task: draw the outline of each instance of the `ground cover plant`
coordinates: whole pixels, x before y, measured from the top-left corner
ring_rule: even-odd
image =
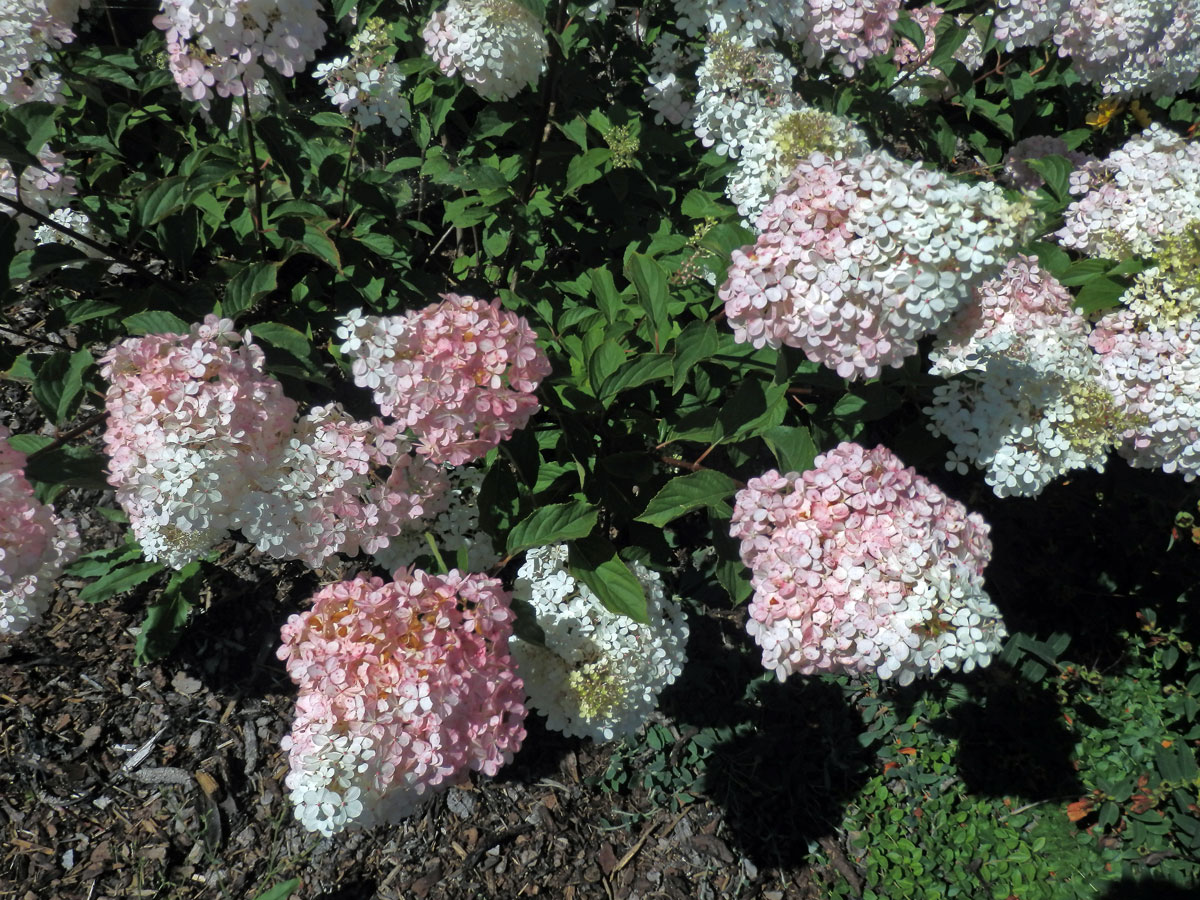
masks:
[[[639,7],[557,1],[164,0],[160,6],[2,0],[0,10],[0,659],[5,671],[0,807],[9,839],[1,896],[519,896],[1007,897],[1184,896],[1200,880],[1200,664],[1195,656],[1196,477],[1200,472],[1200,148],[1194,141],[1200,66],[1200,4],[1106,0],[665,2]]]

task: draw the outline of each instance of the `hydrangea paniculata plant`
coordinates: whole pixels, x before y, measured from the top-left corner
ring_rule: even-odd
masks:
[[[533,13],[515,0],[450,0],[446,7],[433,15],[423,32],[427,53],[447,77],[459,74],[483,99],[507,101],[544,73],[549,50],[542,26]]]
[[[0,634],[18,635],[40,620],[47,607],[54,580],[79,552],[79,541],[76,526],[58,517],[50,507],[39,502],[23,473],[27,458],[9,444],[9,430],[0,425]]]
[[[402,316],[383,317],[365,316],[357,309],[340,319],[341,352],[352,358],[355,384],[372,390],[380,410],[420,439],[419,451],[435,461],[459,465],[479,457],[524,426],[540,405],[533,392],[550,370],[548,359],[536,344],[536,335],[525,320],[501,308],[498,298],[489,304],[472,297],[445,293],[441,302]]]
[[[904,163],[881,151],[861,157],[831,159],[818,152],[800,163],[759,218],[757,243],[734,251],[727,280],[719,292],[736,339],[760,347],[794,346],[846,377],[876,377],[883,366],[898,366],[917,351],[917,340],[941,327],[969,298],[971,288],[997,270],[1029,233],[1033,210],[1029,201],[1011,202],[994,184],[961,182],[919,164]]]
[[[299,692],[291,735],[283,740],[291,762],[287,783],[298,820],[308,829],[328,836],[348,828],[398,821],[438,790],[464,782],[471,769],[492,776],[511,759],[525,738],[523,688],[508,650],[513,618],[508,595],[497,580],[453,570],[444,576],[400,570],[392,583],[363,576],[327,586],[314,596],[312,610],[291,617],[283,627],[279,654]]]
[[[741,541],[741,557],[751,570],[754,589],[747,629],[762,650],[762,664],[782,680],[792,673],[871,672],[907,684],[920,675],[934,675],[943,669],[969,671],[990,661],[1007,635],[999,614],[984,590],[982,574],[992,552],[986,524],[880,446],[870,451],[850,442],[817,457],[813,469],[802,474],[768,471],[737,494],[730,535]]]
[[[591,590],[568,572],[566,544],[530,549],[514,583],[514,596],[529,603],[545,636],[544,646],[514,638],[511,647],[528,696],[528,705],[547,716],[547,727],[570,736],[588,737],[601,741],[637,733],[657,707],[659,694],[679,676],[686,658],[687,622],[678,603],[666,595],[661,576],[636,562],[630,566],[645,591],[649,624],[642,624],[606,610]]]
[[[408,102],[401,94],[404,77],[394,59],[395,49],[386,31],[386,23],[377,16],[365,21],[361,30],[350,41],[350,54],[316,66],[313,77],[325,84],[325,95],[343,114],[352,118],[359,126],[367,127],[383,122],[394,134],[401,135],[411,121],[411,111]]]

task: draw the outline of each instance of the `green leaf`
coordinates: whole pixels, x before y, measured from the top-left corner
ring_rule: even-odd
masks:
[[[515,525],[509,533],[506,548],[507,554],[511,556],[532,548],[583,538],[591,532],[598,520],[598,511],[589,503],[581,501],[572,501],[541,508]]]
[[[589,357],[587,363],[588,380],[592,387],[594,394],[598,396],[600,388],[611,374],[618,370],[624,364],[626,357],[624,351],[614,342],[605,341],[599,345]]]
[[[253,325],[250,329],[252,336],[262,340],[289,353],[302,361],[310,359],[312,352],[312,346],[307,337],[295,328],[284,324],[273,322],[265,322]]]
[[[697,219],[714,218],[724,218],[729,212],[728,207],[723,205],[717,200],[721,195],[694,189],[689,191],[682,202],[681,211],[684,216]]]
[[[276,262],[254,262],[245,266],[232,277],[228,283],[221,304],[221,315],[231,318],[235,318],[250,309],[266,296],[277,289],[277,275],[280,263]]]
[[[277,884],[258,896],[255,900],[288,900],[300,885],[300,878],[293,878],[291,880]]]
[[[591,293],[597,302],[597,306],[610,324],[618,320],[624,304],[623,300],[616,288],[612,273],[607,268],[595,268],[588,271],[591,282]]]
[[[32,389],[34,398],[45,415],[57,423],[56,415],[63,392],[66,375],[70,362],[71,354],[65,351],[59,351],[50,356],[38,367]]]
[[[819,452],[807,427],[801,426],[795,427],[781,425],[765,430],[762,437],[776,459],[782,473],[802,473],[812,468],[815,459]]]
[[[135,643],[135,664],[144,665],[169,653],[177,644],[193,605],[192,601],[196,596],[199,584],[200,562],[194,561],[172,574],[160,598],[148,608]]]
[[[162,563],[143,561],[113,570],[83,588],[79,594],[79,600],[91,603],[100,602],[127,591],[146,581],[165,568]]]
[[[594,148],[574,157],[568,165],[566,180],[565,194],[569,196],[581,187],[599,180],[602,176],[601,166],[611,158],[612,152],[609,148]]]
[[[1114,308],[1119,305],[1120,299],[1126,289],[1125,285],[1110,278],[1102,277],[1090,281],[1082,287],[1076,296],[1075,306],[1082,309],[1085,314],[1103,311]]]
[[[1069,187],[1069,176],[1075,167],[1064,157],[1056,155],[1050,155],[1044,157],[1026,160],[1026,164],[1045,179],[1046,185],[1057,200],[1065,202],[1071,199]]]
[[[83,374],[96,363],[88,349],[81,349],[72,354],[62,382],[62,391],[57,405],[55,422],[59,423],[67,421],[74,413],[78,406],[84,391]]]
[[[321,259],[340,272],[342,267],[340,254],[335,243],[328,233],[312,223],[305,223],[304,233],[299,243],[311,254]]]
[[[666,354],[643,354],[621,367],[604,379],[598,395],[602,403],[606,406],[622,391],[643,385],[649,382],[666,378],[672,374],[672,357]]]
[[[692,371],[700,361],[709,359],[718,352],[720,343],[715,326],[710,322],[694,321],[687,326],[675,340],[673,370],[673,393],[678,393],[687,382]]]
[[[605,539],[597,536],[571,542],[569,546],[569,570],[572,575],[592,590],[605,608],[616,614],[626,616],[640,623],[649,624],[644,588],[629,568],[619,557],[613,545]]]
[[[729,477],[714,470],[702,470],[672,479],[648,503],[644,512],[634,520],[661,527],[690,511],[702,507],[711,507],[720,515],[730,515],[729,508],[724,501],[737,490],[737,483]]]
[[[1072,262],[1065,272],[1058,276],[1058,280],[1065,286],[1079,286],[1087,283],[1106,274],[1113,264],[1108,260],[1088,258]]]
[[[132,335],[163,334],[173,334],[186,335],[189,331],[188,324],[171,312],[159,310],[148,310],[134,314],[123,319],[123,324],[127,332]]]
[[[186,177],[172,176],[156,183],[140,192],[134,204],[134,218],[144,228],[148,228],[179,212],[187,205],[189,190]]]
[[[656,337],[657,351],[664,349],[670,333],[670,324],[668,319],[667,304],[669,296],[668,277],[666,270],[655,260],[642,254],[634,252],[630,254],[625,267],[625,275],[634,285],[641,305],[649,318]]]
[[[141,557],[142,552],[139,546],[135,545],[124,544],[116,547],[103,548],[80,557],[64,570],[75,577],[87,578],[94,578],[102,576],[112,571],[121,564]]]

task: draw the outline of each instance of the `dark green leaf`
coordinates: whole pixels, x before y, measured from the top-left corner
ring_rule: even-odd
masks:
[[[294,878],[288,881],[283,882],[272,887],[265,892],[257,896],[254,900],[288,900],[300,885],[300,878]]]
[[[86,349],[80,349],[71,355],[70,361],[62,380],[62,389],[57,406],[55,420],[57,424],[67,421],[74,413],[78,406],[82,396],[84,388],[83,377],[85,372],[94,365],[94,360],[90,352]]]
[[[634,284],[639,300],[651,323],[656,339],[656,350],[660,351],[664,349],[668,341],[670,330],[667,308],[669,293],[667,271],[655,260],[642,254],[634,252],[630,254],[625,269],[626,277]]]
[[[666,354],[642,354],[619,368],[605,379],[598,393],[599,398],[606,407],[621,392],[657,380],[665,379],[672,374],[672,358]]]
[[[163,334],[175,334],[184,335],[190,333],[188,324],[171,312],[159,310],[148,310],[134,314],[123,319],[123,323],[127,332],[132,335]]]
[[[644,589],[629,567],[619,558],[613,545],[605,539],[599,536],[572,541],[569,546],[569,570],[572,575],[592,590],[605,608],[616,614],[626,616],[640,623],[649,623]]]
[[[529,549],[585,537],[592,531],[598,519],[598,512],[589,502],[573,501],[541,508],[514,526],[508,536],[506,551],[511,556]]]
[[[807,427],[800,426],[796,427],[780,425],[765,431],[762,436],[775,458],[782,473],[802,473],[812,468],[818,450]]]
[[[253,307],[258,301],[277,289],[277,275],[280,263],[276,262],[254,262],[245,266],[230,279],[221,305],[221,312],[224,317],[235,318]]]
[[[196,597],[200,581],[200,562],[192,562],[172,574],[160,597],[148,608],[135,643],[135,664],[144,665],[166,655],[176,646],[193,605],[192,601]]]
[[[720,515],[729,515],[729,509],[724,501],[737,490],[737,482],[716,470],[702,470],[686,475],[677,477],[668,482],[647,505],[645,510],[636,520],[660,527],[694,509],[711,506]]]
[[[250,330],[253,337],[260,339],[274,346],[286,351],[301,361],[311,359],[312,345],[306,336],[296,329],[284,324],[273,322],[266,322],[253,325]]]

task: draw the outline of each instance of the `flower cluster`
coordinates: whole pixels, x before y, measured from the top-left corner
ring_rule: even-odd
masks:
[[[1132,310],[1119,310],[1100,319],[1090,337],[1091,346],[1100,356],[1101,382],[1118,398],[1121,409],[1135,423],[1126,433],[1118,451],[1137,468],[1161,468],[1167,473],[1179,471],[1190,482],[1200,473],[1200,318],[1193,316],[1167,321],[1143,320]]]
[[[0,425],[0,634],[19,635],[38,621],[46,610],[54,581],[62,570],[78,554],[79,542],[76,526],[56,516],[51,508],[37,501],[32,487],[24,476],[25,456],[9,444],[9,430]]]
[[[1062,246],[1090,255],[1119,260],[1129,255],[1157,256],[1165,239],[1200,219],[1200,145],[1187,141],[1155,122],[1101,161],[1092,161],[1077,169],[1071,176],[1071,192],[1084,195],[1067,208],[1064,226],[1055,234]]]
[[[819,152],[800,164],[756,222],[760,234],[755,244],[733,252],[728,279],[719,292],[736,340],[760,346],[794,345],[845,377],[876,376],[883,366],[899,366],[904,358],[916,353],[916,340],[942,326],[969,297],[971,288],[997,270],[1027,235],[1033,211],[1029,202],[1011,203],[995,185],[963,183],[919,164],[904,163],[883,152],[831,160]]]
[[[942,332],[931,356],[933,374],[961,376],[935,389],[929,429],[936,435],[946,435],[955,445],[946,467],[965,473],[969,462],[985,470],[985,480],[999,496],[1037,496],[1050,481],[1073,469],[1089,467],[1103,472],[1108,454],[1131,423],[1108,388],[1101,383],[1096,361],[1088,346],[1088,324],[1072,307],[1072,295],[1030,257],[1018,256],[995,278],[981,285],[972,304],[961,312]]]
[[[314,408],[298,422],[269,467],[255,479],[234,510],[231,523],[261,550],[279,558],[300,559],[314,568],[335,552],[351,556],[378,552],[407,527],[439,505],[447,484],[436,466],[413,453],[397,429],[377,419],[367,422],[355,420],[336,405]]]
[[[635,561],[630,566],[645,591],[649,624],[642,624],[607,611],[587,586],[575,580],[567,569],[568,547],[557,545],[529,550],[514,587],[514,596],[530,604],[545,637],[544,646],[514,638],[510,646],[528,696],[528,705],[546,715],[548,728],[568,735],[607,740],[637,732],[656,709],[660,693],[680,675],[686,656],[687,624],[679,604],[666,595],[661,577]]]
[[[325,41],[326,24],[320,18],[318,0],[162,0],[160,14],[153,19],[155,26],[165,32],[169,68],[182,93],[208,110],[213,95],[241,97],[265,74],[259,59],[288,78],[303,70]]]
[[[1148,94],[1158,97],[1176,94],[1189,87],[1200,73],[1200,2],[1193,0],[1165,3],[1154,0],[1000,0],[995,20],[995,37],[1009,49],[1040,43],[1052,35],[1062,57],[1070,56],[1075,70],[1085,82],[1097,82],[1106,95],[1124,97]]]
[[[450,0],[444,10],[435,13],[423,31],[427,52],[446,76],[458,74],[482,97],[491,100],[508,100],[544,73],[549,50],[541,22],[524,6],[515,0]]]
[[[100,358],[102,376],[111,382],[105,398],[109,418],[105,438],[109,458],[109,479],[147,558],[178,568],[199,557],[227,534],[246,491],[267,471],[292,430],[296,407],[276,380],[264,374],[262,350],[232,330],[233,322],[210,315],[186,335],[160,334],[127,339]]]
[[[286,779],[298,820],[309,830],[328,836],[348,828],[401,820],[436,791],[465,781],[471,769],[492,776],[516,753],[525,737],[523,687],[508,650],[513,618],[508,596],[498,580],[454,570],[443,576],[400,570],[392,583],[363,576],[324,587],[313,599],[313,609],[291,617],[282,629],[279,656],[299,690],[292,730],[282,746],[289,752],[290,772]]]
[[[387,35],[384,20],[375,17],[368,20],[350,42],[351,54],[317,66],[313,77],[325,84],[325,95],[343,114],[354,119],[360,126],[368,127],[382,122],[399,136],[410,124],[411,112],[408,102],[401,94],[404,77],[394,59],[395,49]]]
[[[983,589],[982,573],[992,553],[986,524],[880,446],[871,451],[848,442],[818,457],[812,471],[782,475],[773,470],[749,481],[736,500],[730,535],[741,540],[741,558],[751,568],[754,592],[747,629],[762,650],[762,663],[782,680],[793,673],[875,671],[882,679],[895,676],[902,685],[944,669],[968,671],[988,663],[1007,634],[999,614]]]
[[[48,143],[36,154],[41,167],[30,166],[24,169],[19,180],[7,161],[0,159],[0,196],[13,200],[18,200],[35,212],[48,216],[55,210],[65,206],[69,198],[75,194],[75,178],[60,172],[66,161],[61,154],[51,150]],[[16,213],[17,227],[16,250],[28,249],[39,242],[38,231],[43,227],[32,216]],[[14,216],[14,210],[0,203],[0,213]]]
[[[525,425],[539,405],[533,393],[550,370],[548,359],[536,345],[536,336],[525,320],[501,308],[498,298],[489,304],[469,296],[444,293],[442,301],[406,315],[389,317],[364,316],[356,309],[340,320],[341,351],[352,358],[355,384],[372,390],[383,415],[394,417],[401,428],[409,428],[421,440],[420,451],[434,461],[459,465],[482,455]]]
[[[75,36],[73,29],[81,8],[89,6],[88,0],[0,0],[0,104],[13,105],[34,101],[57,103],[62,102],[60,76],[46,65],[52,60],[50,51],[73,41]]]
[[[797,3],[778,0],[674,0],[677,27],[692,38],[704,31],[714,34],[737,34],[761,45],[777,38],[798,44],[808,66],[817,68],[828,55],[834,68],[850,78],[870,57],[886,53],[890,47],[900,5],[899,0],[801,0]]]
[[[407,523],[399,534],[391,539],[387,545],[372,552],[376,563],[389,571],[406,567],[432,552],[430,539],[447,562],[472,571],[488,569],[500,561],[490,536],[479,528],[479,497],[485,473],[482,469],[467,466],[450,468],[444,472],[448,484],[445,490],[429,503],[423,515]]]

